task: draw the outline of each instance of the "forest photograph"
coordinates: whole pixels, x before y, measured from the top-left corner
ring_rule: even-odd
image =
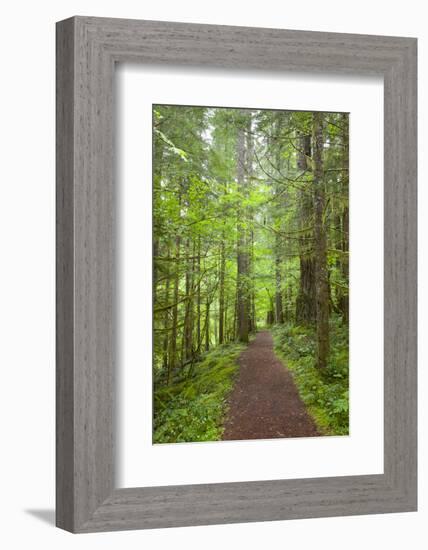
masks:
[[[153,140],[153,444],[349,435],[349,113],[167,105],[152,106]]]

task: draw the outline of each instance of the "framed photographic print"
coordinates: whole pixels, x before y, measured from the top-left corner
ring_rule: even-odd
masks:
[[[406,511],[416,510],[416,39],[78,17],[57,24],[57,526],[73,532],[84,532]]]

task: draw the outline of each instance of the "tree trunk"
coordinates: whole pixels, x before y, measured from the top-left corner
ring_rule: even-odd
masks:
[[[299,261],[300,263],[300,270],[299,291],[296,300],[296,323],[302,325],[307,325],[316,322],[316,305],[315,282],[315,258],[306,256],[301,252]],[[301,248],[305,247],[301,244]]]
[[[159,238],[155,237],[153,241],[153,297],[153,303],[157,303],[158,277],[158,266],[159,244]]]
[[[169,365],[167,379],[167,383],[170,384],[172,380],[172,374],[176,366],[177,352],[177,336],[178,314],[179,279],[180,261],[180,236],[177,236],[175,242],[175,258],[176,256],[175,264],[176,266],[174,278],[173,293],[173,298],[174,304],[172,310],[172,324],[169,359]]]
[[[187,257],[188,255],[186,274],[186,307],[185,311],[184,334],[185,345],[184,346],[184,362],[193,357],[193,333],[194,311],[193,306],[194,284],[195,256],[196,251],[194,244],[191,253],[190,239],[187,239]]]
[[[325,197],[325,188],[323,162],[323,126],[322,113],[313,112],[313,141],[314,147],[313,154],[314,176],[314,242],[316,262],[316,283],[315,287],[316,293],[317,317],[317,351],[316,364],[319,369],[324,369],[327,365],[329,353],[329,298],[328,277],[327,254],[326,231],[324,221]]]
[[[200,237],[198,237],[197,260],[197,320],[197,337],[196,335],[197,343],[197,354],[201,353],[200,352],[201,346],[201,257],[200,252],[201,254],[201,248]]]
[[[224,309],[225,295],[225,290],[224,286],[225,282],[225,245],[224,243],[225,239],[225,235],[223,231],[220,247],[220,262],[219,285],[219,322],[218,337],[218,341],[220,345],[224,343],[224,323],[225,313]]]
[[[281,257],[280,238],[277,232],[275,235],[275,323],[283,323],[284,321],[283,307],[282,296],[282,287],[281,264]]]
[[[229,296],[227,292],[225,292],[225,296],[224,317],[224,338],[225,342],[229,342],[231,340],[230,333],[230,329],[229,324],[230,324],[228,316],[229,306]]]
[[[342,182],[342,192],[346,198],[345,204],[348,205],[349,183],[349,115],[345,113],[343,116],[343,132],[342,136],[343,144],[343,159],[342,163],[343,167]],[[342,219],[342,259],[341,263],[342,277],[342,281],[349,281],[349,211],[348,206],[345,206],[343,210]],[[339,306],[341,310],[344,322],[348,324],[349,318],[349,291],[345,290],[342,293]]]
[[[163,360],[162,358],[163,371],[167,373],[168,371],[168,345],[169,341],[168,336],[169,327],[168,329],[169,319],[169,313],[168,309],[165,309],[164,316],[164,331],[165,331],[163,343]],[[165,306],[169,304],[169,295],[170,277],[170,273],[169,262],[167,262],[165,287],[164,302]],[[167,253],[167,258],[169,258],[170,251],[168,246]]]
[[[315,261],[313,247],[313,231],[312,227],[313,223],[312,215],[313,211],[313,195],[312,184],[308,180],[300,192],[300,228],[302,232],[299,239],[299,255],[300,273],[299,288],[296,300],[296,324],[307,325],[315,322],[316,318],[315,275]],[[299,141],[299,151],[297,157],[297,166],[300,171],[308,171],[308,159],[311,155],[311,135],[301,135]]]
[[[274,262],[275,284],[275,306],[274,310],[275,318],[275,322],[279,324],[284,322],[283,302],[282,291],[283,282],[282,277],[282,255],[284,247],[284,243],[279,232],[283,229],[283,216],[286,205],[287,194],[283,184],[277,181],[274,188],[277,196],[276,202],[276,207],[274,211],[274,216],[276,224],[278,230],[275,234],[274,241]],[[276,117],[275,132],[276,136],[275,153],[275,161],[279,177],[281,178],[283,161],[283,148],[281,140],[281,133],[284,121],[283,114],[279,112]]]
[[[248,343],[249,337],[249,328],[248,324],[249,312],[248,279],[248,251],[246,219],[244,209],[238,207],[237,232],[237,312],[238,340],[244,343]],[[238,189],[243,197],[245,193],[245,131],[242,119],[239,125],[237,139],[237,171]]]
[[[209,352],[210,346],[210,303],[209,298],[207,295],[206,303],[205,324],[205,350]]]
[[[246,209],[245,212],[248,228],[246,230],[248,264],[247,269],[248,274],[247,281],[248,305],[248,330],[250,334],[256,331],[256,322],[255,301],[254,282],[253,278],[254,268],[254,231],[252,226],[253,218],[253,213],[251,209]],[[247,179],[245,187],[245,196],[249,195],[252,183],[253,171],[254,143],[252,131],[252,118],[249,114],[246,127],[246,144],[245,167],[246,175]]]

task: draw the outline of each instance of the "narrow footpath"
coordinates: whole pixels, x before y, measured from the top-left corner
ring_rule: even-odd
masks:
[[[258,333],[256,337],[242,353],[238,360],[240,369],[229,399],[229,410],[224,427],[223,440],[267,439],[289,437],[310,437],[319,435],[313,420],[308,413],[299,395],[291,374],[284,366],[276,356],[273,349],[273,340],[270,331],[263,331]]]

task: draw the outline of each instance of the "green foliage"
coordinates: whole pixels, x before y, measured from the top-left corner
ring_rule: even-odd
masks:
[[[282,358],[292,374],[300,395],[316,422],[321,432],[327,435],[349,435],[349,386],[348,327],[344,325],[338,316],[333,316],[330,322],[331,349],[329,362],[325,371],[321,372],[315,367],[315,351],[316,347],[315,332],[312,327],[306,327],[286,325],[278,325],[273,328],[273,332],[276,352]]]
[[[186,152],[181,149],[177,147],[166,137],[164,133],[159,130],[155,129],[154,128],[154,133],[158,135],[161,140],[168,146],[170,151],[177,155],[183,160],[187,163],[187,158],[188,156]]]
[[[236,360],[244,346],[236,344],[230,344],[217,347],[214,351],[208,353],[195,365],[190,374],[183,378],[177,378],[171,386],[155,388],[154,397],[155,402],[154,413],[154,443],[198,442],[220,440],[223,432],[222,424],[227,407],[227,400],[238,366]]]
[[[316,288],[313,268],[304,268],[303,263],[315,258],[317,244],[314,209],[313,112],[303,112],[164,105],[153,105],[153,370],[155,385],[154,420],[154,442],[207,441],[221,438],[221,423],[236,366],[237,348],[232,344],[238,337],[243,308],[238,307],[240,301],[247,303],[249,331],[254,331],[277,320],[284,320],[288,325],[276,329],[277,348],[284,354],[307,404],[320,425],[329,433],[346,433],[348,418],[347,385],[348,381],[347,328],[332,315],[330,340],[332,345],[329,365],[322,376],[314,367],[315,339],[313,330],[292,326],[302,307],[302,296],[311,296],[311,289]],[[330,288],[329,306],[332,313],[347,316],[349,239],[348,234],[348,146],[347,115],[343,113],[323,113],[323,180],[325,184],[325,205],[322,222],[327,248],[326,266]]]

